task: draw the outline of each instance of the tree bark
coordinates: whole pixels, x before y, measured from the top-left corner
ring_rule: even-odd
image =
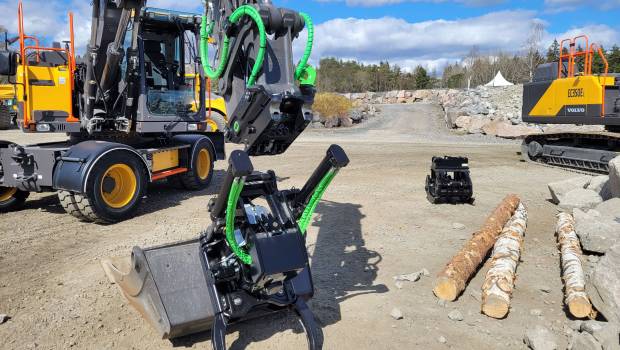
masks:
[[[488,316],[499,319],[505,317],[508,313],[516,275],[516,269],[520,260],[523,245],[523,241],[527,225],[527,210],[521,202],[510,220],[503,229],[501,234],[495,243],[491,257],[491,267],[487,273],[482,288],[482,312]]]
[[[556,228],[557,238],[561,255],[561,260],[563,279],[565,287],[565,302],[571,314],[578,318],[584,318],[588,316],[592,313],[592,306],[589,298],[585,290],[585,276],[582,267],[582,252],[579,240],[574,229],[574,220],[573,216],[567,213],[559,213]]]
[[[454,301],[465,288],[466,284],[486,257],[493,246],[498,236],[501,232],[505,224],[512,216],[521,200],[515,195],[508,195],[487,219],[482,227],[449,262],[444,269],[438,275],[435,285],[434,292],[436,296],[442,299],[450,301]]]

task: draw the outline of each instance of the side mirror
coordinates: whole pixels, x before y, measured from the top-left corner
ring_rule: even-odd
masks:
[[[14,76],[17,72],[17,53],[10,51],[6,52],[0,52],[0,76]]]

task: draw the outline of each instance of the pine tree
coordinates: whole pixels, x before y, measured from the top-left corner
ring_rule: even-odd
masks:
[[[550,46],[546,54],[546,61],[547,63],[558,62],[559,60],[560,48],[557,39],[554,39],[553,43]]]
[[[618,45],[614,45],[607,55],[607,59],[609,64],[609,72],[614,73],[620,73],[620,48]]]
[[[417,66],[414,72],[414,77],[416,84],[416,88],[419,89],[425,89],[429,88],[431,84],[431,80],[426,70],[421,66]]]

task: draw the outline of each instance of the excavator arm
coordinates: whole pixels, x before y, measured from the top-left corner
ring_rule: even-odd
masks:
[[[300,73],[312,69],[306,62],[311,50],[312,39],[310,35],[303,58],[297,67],[293,61],[293,42],[305,27],[313,33],[310,17],[288,9],[275,7],[270,1],[225,1],[216,0],[205,2],[205,12],[201,25],[201,58],[205,74],[212,79],[216,79],[219,92],[225,99],[230,116],[226,136],[227,141],[245,145],[249,155],[254,156],[282,154],[307,126],[312,119],[310,108],[314,98],[315,91],[312,80],[300,81]],[[211,53],[216,63],[213,68],[210,63],[209,41],[218,49]]]
[[[138,60],[138,28],[140,24],[140,16],[136,15],[144,8],[147,0],[93,0],[91,24],[91,35],[87,49],[86,58],[85,78],[83,82],[83,92],[80,102],[81,106],[83,127],[91,132],[96,126],[93,122],[93,117],[100,113],[112,114],[113,102],[118,98],[121,63],[126,58],[128,63],[124,84],[131,85],[124,103],[129,107],[133,107],[137,96]],[[129,22],[133,20],[133,29],[129,47],[124,48]]]

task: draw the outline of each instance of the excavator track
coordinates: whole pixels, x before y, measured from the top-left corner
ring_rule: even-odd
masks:
[[[527,136],[522,144],[522,156],[526,161],[583,174],[607,174],[609,170],[608,162],[620,154],[620,133],[608,132],[597,132],[575,133],[567,132],[563,133],[536,134]]]

